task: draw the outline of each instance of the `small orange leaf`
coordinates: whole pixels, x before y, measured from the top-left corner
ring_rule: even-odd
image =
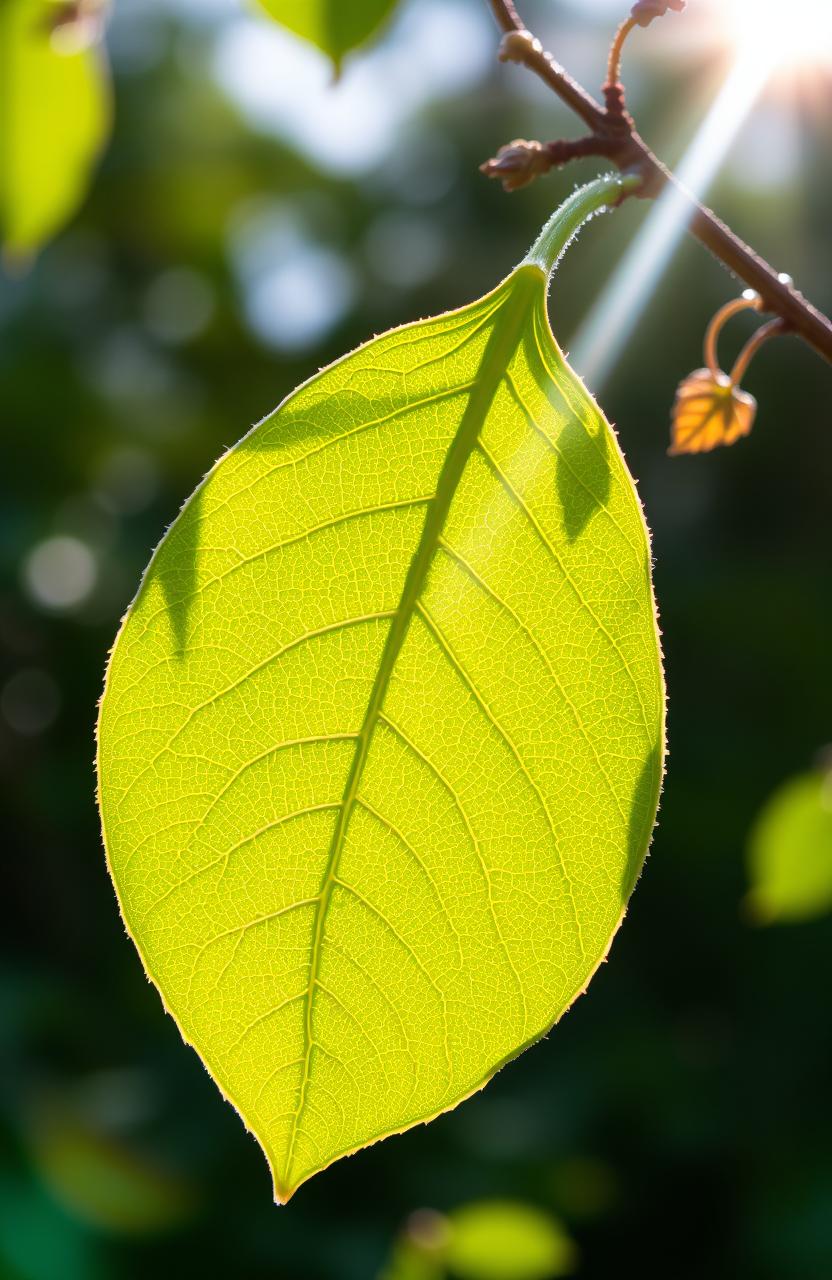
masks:
[[[708,369],[699,369],[692,373],[679,384],[672,413],[671,446],[668,452],[672,455],[706,452],[723,445],[730,445],[750,433],[756,414],[757,404],[753,396],[741,390],[724,374],[715,375]]]

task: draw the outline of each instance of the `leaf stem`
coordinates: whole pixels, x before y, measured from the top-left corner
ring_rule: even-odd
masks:
[[[574,191],[553,213],[530,248],[522,264],[538,266],[548,277],[555,268],[560,257],[569,243],[588,219],[601,210],[613,206],[637,188],[641,181],[638,175],[607,174]]]
[[[719,309],[712,318],[707,329],[704,342],[704,355],[705,363],[715,379],[719,378],[721,370],[716,347],[717,341],[723,327],[729,318],[744,310],[750,309],[761,310],[761,299],[752,290],[739,298],[732,300]]]
[[[620,80],[621,58],[624,44],[629,34],[637,24],[635,18],[631,17],[620,25],[610,48],[608,59],[607,76],[607,83],[611,86],[619,85]]]
[[[788,332],[788,326],[780,317],[776,317],[760,327],[752,336],[741,351],[734,365],[730,375],[731,386],[736,386],[740,383],[752,360],[762,345],[770,339]]]

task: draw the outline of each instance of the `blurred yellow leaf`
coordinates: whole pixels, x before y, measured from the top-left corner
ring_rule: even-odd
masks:
[[[778,789],[763,808],[752,831],[749,844],[749,869],[751,885],[746,899],[752,916],[760,923],[807,921],[832,909],[832,773],[819,771],[793,778]]]
[[[412,1215],[380,1280],[442,1280],[449,1276],[459,1280],[550,1280],[573,1273],[577,1262],[577,1249],[558,1221],[550,1213],[523,1203],[497,1199],[472,1202],[460,1207],[447,1216],[425,1209]]]
[[[111,114],[109,84],[103,56],[93,38],[100,28],[86,17],[63,22],[69,8],[52,0],[4,0],[0,5],[0,239],[7,257],[26,260],[72,215],[84,196],[94,162],[108,134]]]
[[[577,1256],[575,1245],[552,1215],[531,1206],[510,1201],[494,1200],[473,1203],[456,1210],[449,1218],[450,1236],[446,1254],[446,1261],[452,1275],[469,1280],[544,1280],[570,1274],[575,1268]]]
[[[672,442],[669,451],[671,455],[706,452],[722,445],[730,445],[750,433],[755,419],[757,405],[754,397],[736,387],[725,374],[715,377],[709,369],[703,368],[691,373],[678,387],[672,415]]]
[[[377,31],[395,7],[396,0],[333,0],[270,0],[259,0],[261,7],[282,26],[316,46],[328,55],[338,67],[345,54],[364,42]]]

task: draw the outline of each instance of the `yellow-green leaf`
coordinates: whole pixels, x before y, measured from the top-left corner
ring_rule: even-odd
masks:
[[[0,7],[0,242],[11,259],[29,257],[74,213],[85,194],[93,166],[111,125],[109,83],[101,50],[91,38],[96,29],[91,18],[80,18],[75,22],[61,22],[66,6],[51,0],[2,0]]]
[[[813,918],[832,910],[832,773],[820,771],[793,778],[775,791],[758,817],[749,841],[749,868],[751,885],[747,901],[752,914],[760,923],[795,922]]]
[[[570,1274],[576,1268],[577,1252],[573,1242],[551,1215],[531,1206],[509,1201],[481,1201],[462,1207],[450,1216],[446,1260],[452,1275],[463,1280],[545,1280]]]
[[[621,193],[621,180],[608,177],[576,193],[552,219],[524,262],[491,294],[461,310],[385,334],[313,377],[219,461],[187,504],[157,550],[117,640],[107,676],[99,727],[99,790],[105,841],[124,919],[169,1010],[269,1156],[278,1201],[339,1156],[450,1109],[546,1032],[582,990],[606,953],[646,852],[655,816],[663,756],[663,689],[645,524],[615,436],[554,343],[546,312],[547,272],[584,217]]]
[[[524,1203],[507,1200],[483,1200],[462,1205],[446,1216],[429,1209],[418,1210],[409,1219],[380,1280],[443,1280],[446,1276],[459,1280],[550,1280],[570,1274],[576,1269],[578,1254],[574,1243],[558,1220],[543,1210]]]
[[[350,0],[349,4],[341,0],[284,0],[259,0],[260,6],[282,26],[311,43],[330,56],[337,68],[347,53],[370,38],[382,25],[395,7],[397,0]]]

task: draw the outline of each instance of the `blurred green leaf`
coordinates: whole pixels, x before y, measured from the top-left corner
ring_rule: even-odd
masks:
[[[53,0],[4,0],[0,7],[0,239],[8,259],[24,261],[67,221],[84,197],[93,167],[109,130],[111,113],[109,81],[103,54],[98,42],[103,14],[99,5],[72,6]]]
[[[550,1215],[529,1205],[501,1200],[476,1202],[456,1210],[449,1218],[450,1234],[445,1256],[451,1274],[463,1280],[544,1280],[569,1274],[576,1268],[577,1248],[559,1223]]]
[[[329,55],[338,69],[344,56],[376,33],[395,7],[397,0],[301,0],[258,0],[261,7],[282,26],[311,43]]]
[[[762,924],[806,920],[819,916],[832,909],[832,773],[819,771],[792,779],[777,790],[762,810],[752,831],[749,846],[749,870],[751,886],[747,896],[747,905],[753,917]]]
[[[34,1164],[44,1185],[73,1217],[107,1232],[128,1235],[149,1235],[165,1231],[185,1220],[193,1209],[193,1196],[190,1188],[181,1180],[137,1153],[126,1143],[100,1131],[94,1124],[58,1099],[44,1097],[32,1106],[28,1120],[28,1140]]]

